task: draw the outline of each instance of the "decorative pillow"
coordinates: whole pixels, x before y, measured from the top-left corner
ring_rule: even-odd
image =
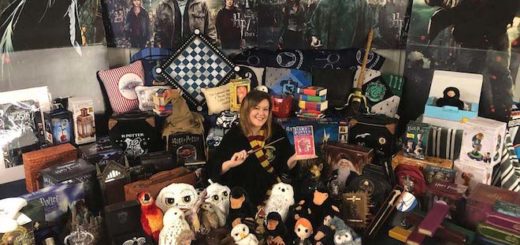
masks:
[[[98,77],[102,82],[108,95],[111,106],[114,112],[118,113],[122,113],[137,109],[139,104],[135,88],[137,86],[144,85],[144,73],[142,63],[140,60],[126,66],[98,72]]]
[[[249,79],[251,88],[255,88],[260,85],[264,85],[264,81],[263,79],[265,68],[254,67],[250,66],[242,65],[238,66],[239,70],[235,72],[240,78]]]
[[[195,30],[193,35],[177,50],[175,54],[168,59],[161,67],[156,69],[157,73],[165,77],[174,87],[182,90],[183,96],[187,101],[190,108],[199,111],[203,111],[206,102],[200,88],[213,88],[225,83],[232,77],[235,65],[230,62],[224,54],[223,54],[201,35],[199,30]]]
[[[312,83],[312,78],[310,73],[300,70],[294,69],[290,69],[278,68],[266,67],[266,74],[265,85],[271,89],[274,94],[279,95],[283,94],[288,95],[292,94],[296,92],[297,88],[302,87],[310,86]]]
[[[210,88],[202,88],[201,90],[205,97],[208,108],[208,115],[217,114],[223,111],[230,109],[230,96],[229,83],[218,87]]]
[[[153,98],[152,95],[157,91],[160,89],[169,89],[172,87],[168,86],[149,86],[151,87],[145,86],[137,86],[135,89],[139,102],[139,109],[142,111],[152,111],[154,108]]]

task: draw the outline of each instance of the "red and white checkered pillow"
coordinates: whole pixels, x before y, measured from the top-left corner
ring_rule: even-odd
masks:
[[[137,86],[144,85],[144,69],[141,61],[140,60],[126,66],[98,72],[98,77],[103,83],[108,95],[111,106],[114,112],[119,113],[127,112],[138,108],[139,103],[135,88]]]

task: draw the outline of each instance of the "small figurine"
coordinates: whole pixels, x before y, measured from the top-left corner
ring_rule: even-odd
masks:
[[[177,244],[177,239],[183,230],[190,230],[190,226],[186,220],[183,211],[176,207],[172,207],[166,211],[164,215],[163,222],[164,227],[161,231],[159,237],[159,245],[166,245]]]
[[[248,227],[244,224],[238,224],[232,229],[231,234],[234,240],[237,245],[257,245],[258,241],[255,235],[250,233]]]
[[[145,234],[153,238],[156,243],[159,239],[160,232],[163,227],[163,214],[162,210],[158,208],[155,204],[154,199],[149,192],[141,192],[138,196],[138,201],[141,206],[141,215],[140,220],[143,230]]]
[[[443,98],[439,98],[436,102],[437,107],[450,106],[456,107],[460,110],[464,110],[464,103],[463,101],[459,99],[460,95],[460,92],[458,88],[454,87],[447,87],[443,92]]]
[[[308,219],[304,218],[300,218],[296,221],[294,231],[297,237],[296,239],[295,239],[293,244],[298,245],[311,245],[312,243],[310,239],[309,238],[313,233],[313,229],[312,225]]]
[[[242,223],[247,219],[251,220],[254,224],[254,218],[256,213],[256,209],[251,203],[248,196],[246,191],[241,187],[235,187],[231,190],[230,201],[230,206],[229,213],[227,221],[227,226],[230,228]]]
[[[484,157],[480,152],[480,151],[482,147],[482,141],[484,137],[483,133],[478,133],[472,137],[472,145],[473,149],[472,151],[467,153],[469,158],[473,159],[474,160],[481,161],[485,158]]]
[[[284,223],[280,214],[276,212],[269,212],[264,223],[265,227],[265,233],[267,245],[289,244],[289,234]]]
[[[290,206],[294,205],[295,201],[294,200],[294,193],[293,188],[291,185],[281,182],[273,185],[271,194],[266,204],[265,211],[268,214],[272,212],[278,212],[281,216],[283,221],[285,221],[289,210]]]
[[[219,221],[219,217],[217,214],[218,207],[211,203],[203,203],[201,207],[200,216],[202,217],[200,218],[202,227],[203,228],[207,231],[208,231],[219,228],[220,226]]]

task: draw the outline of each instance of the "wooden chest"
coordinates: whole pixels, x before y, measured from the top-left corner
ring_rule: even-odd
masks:
[[[32,192],[37,190],[40,188],[39,183],[39,177],[40,171],[51,166],[62,163],[75,160],[77,159],[77,151],[75,147],[68,143],[26,153],[22,155],[25,174],[26,184],[26,188],[28,192]]]

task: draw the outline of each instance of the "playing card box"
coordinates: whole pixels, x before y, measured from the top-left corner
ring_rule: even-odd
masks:
[[[500,162],[502,155],[503,142],[505,138],[506,127],[506,123],[484,118],[477,117],[463,124],[464,125],[463,130],[464,130],[462,144],[461,143],[460,161],[471,162],[479,166],[484,166],[488,168],[491,168]]]
[[[26,153],[22,155],[26,180],[26,188],[28,192],[32,192],[40,189],[39,182],[40,171],[51,166],[62,163],[72,161],[77,159],[77,149],[73,146],[70,143],[50,147],[39,150]]]
[[[500,188],[479,183],[470,194],[467,199],[465,213],[465,222],[468,227],[475,228],[478,223],[484,221],[490,212],[493,211],[493,207],[497,200],[511,203],[516,205],[520,205],[520,193],[509,191],[505,189]]]

